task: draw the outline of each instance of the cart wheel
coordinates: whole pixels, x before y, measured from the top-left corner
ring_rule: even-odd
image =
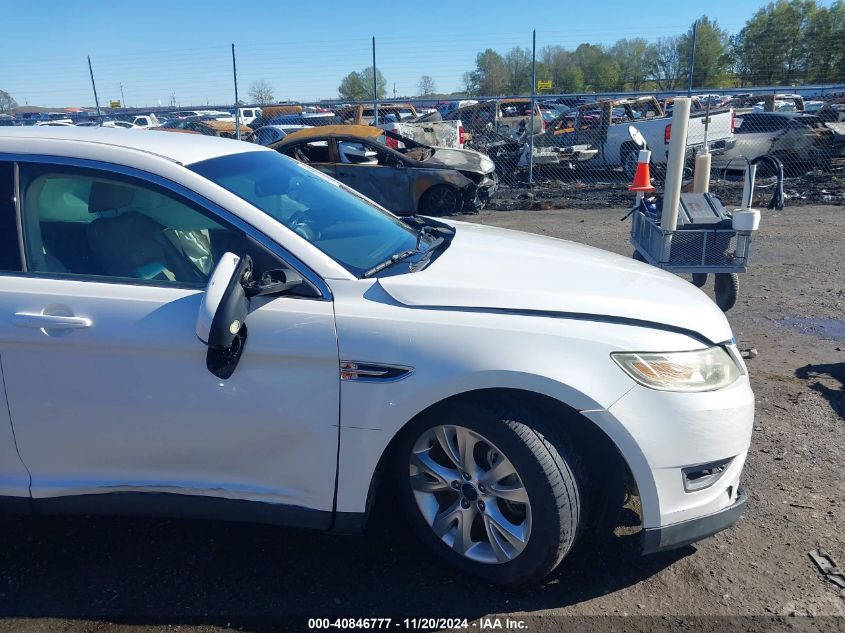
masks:
[[[647,261],[644,257],[640,252],[635,250],[632,255],[633,259],[640,262],[647,263]]]
[[[693,273],[691,283],[697,287],[701,288],[706,284],[708,275],[705,273]]]
[[[715,297],[717,305],[725,312],[731,309],[735,304],[738,296],[739,280],[738,274],[734,273],[719,273],[715,275]]]

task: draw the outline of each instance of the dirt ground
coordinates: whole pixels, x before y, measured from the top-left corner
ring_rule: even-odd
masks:
[[[635,537],[618,538],[606,544],[584,543],[545,585],[521,593],[492,587],[450,569],[425,551],[405,530],[403,520],[386,516],[364,537],[336,537],[264,526],[161,520],[79,519],[23,519],[0,523],[0,631],[101,631],[307,630],[305,623],[280,620],[278,616],[389,616],[468,617],[478,630],[490,613],[523,618],[524,630],[582,630],[576,624],[597,630],[657,630],[661,621],[673,630],[845,630],[845,592],[822,577],[807,554],[819,546],[845,567],[845,235],[845,206],[793,206],[781,212],[766,211],[752,251],[752,269],[742,277],[739,304],[728,314],[741,348],[756,348],[759,355],[748,363],[757,400],[755,430],[744,476],[751,498],[745,515],[737,526],[701,543],[676,551],[641,558]],[[469,220],[579,241],[630,255],[622,208],[609,209],[485,211]],[[736,621],[721,619],[658,621],[646,616],[756,616]],[[637,618],[580,620],[558,616],[624,616]]]

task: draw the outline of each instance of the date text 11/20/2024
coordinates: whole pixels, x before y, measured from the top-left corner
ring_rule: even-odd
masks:
[[[505,617],[483,617],[476,621],[470,621],[465,618],[431,618],[421,617],[400,619],[386,618],[312,618],[308,620],[308,629],[313,630],[388,630],[392,629],[405,630],[456,630],[460,629],[469,630],[525,630],[527,624],[523,620]]]

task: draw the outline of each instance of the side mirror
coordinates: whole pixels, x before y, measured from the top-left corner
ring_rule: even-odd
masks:
[[[243,285],[246,297],[250,298],[258,296],[275,295],[285,293],[303,284],[304,280],[301,275],[294,271],[289,269],[284,270],[280,269],[266,271],[262,276],[260,280],[250,280]]]
[[[211,275],[200,305],[196,326],[197,337],[208,347],[207,356],[207,367],[211,373],[223,379],[229,378],[233,373],[243,352],[247,334],[244,322],[248,312],[249,303],[243,284],[251,280],[252,264],[250,256],[239,257],[227,251],[221,258]]]
[[[211,275],[201,302],[196,325],[196,335],[207,347],[207,369],[218,378],[228,379],[234,372],[242,354],[247,336],[245,321],[249,311],[249,302],[252,297],[283,294],[305,283],[301,275],[290,269],[269,270],[258,280],[253,279],[252,261],[248,255],[239,257],[227,251],[221,258]]]

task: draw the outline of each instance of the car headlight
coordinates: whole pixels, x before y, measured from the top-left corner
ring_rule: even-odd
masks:
[[[658,353],[650,352],[620,352],[610,354],[614,361],[635,381],[649,388],[666,391],[691,392],[712,391],[728,386],[740,376],[740,369],[729,353],[723,347],[715,346],[709,348],[691,351]]]

